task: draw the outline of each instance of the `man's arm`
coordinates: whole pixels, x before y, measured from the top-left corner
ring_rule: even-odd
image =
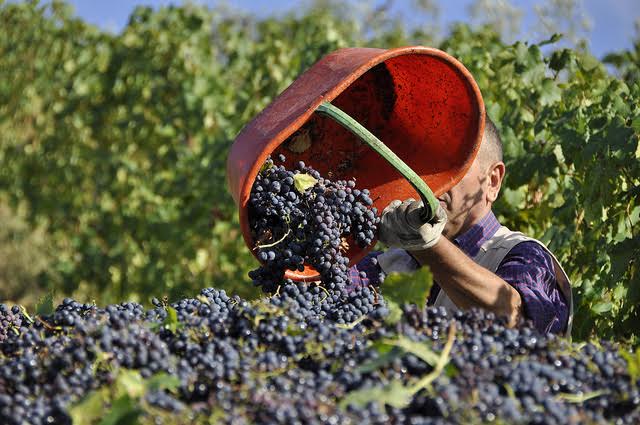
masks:
[[[507,282],[492,272],[477,264],[446,238],[442,237],[429,249],[410,252],[420,264],[429,266],[433,274],[435,280],[457,306],[463,309],[474,307],[481,307],[500,315],[507,316],[509,320],[509,326],[515,326],[522,316],[522,301],[519,293]]]

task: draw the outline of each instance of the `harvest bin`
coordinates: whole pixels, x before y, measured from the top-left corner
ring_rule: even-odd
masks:
[[[328,117],[315,112],[321,104],[328,102],[345,112],[376,136],[425,181],[436,196],[446,192],[463,177],[476,155],[482,138],[485,118],[484,104],[478,87],[468,70],[455,58],[437,49],[419,46],[390,49],[362,48],[344,48],[327,55],[300,76],[268,106],[243,128],[231,147],[227,162],[227,178],[231,193],[239,209],[239,218],[244,239],[255,255],[254,244],[249,225],[248,202],[253,182],[268,155],[285,154],[285,166],[292,167],[301,160],[332,180],[356,178],[357,187],[370,189],[374,207],[381,211],[394,199],[418,198],[416,190],[395,168],[352,133]],[[308,265],[303,272],[287,271],[285,277],[296,280],[318,280],[319,274]],[[352,265],[357,262],[373,247],[361,248],[351,242],[347,254]]]

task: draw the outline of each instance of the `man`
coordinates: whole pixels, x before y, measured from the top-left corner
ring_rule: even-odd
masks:
[[[421,202],[410,199],[403,202],[393,201],[383,212],[379,229],[379,240],[393,248],[382,254],[371,254],[350,271],[355,284],[366,284],[359,271],[366,270],[371,279],[373,269],[378,268],[387,273],[395,271],[408,272],[427,264],[433,273],[435,283],[427,303],[453,310],[479,307],[507,317],[510,326],[514,326],[523,319],[531,319],[539,331],[570,334],[572,310],[572,296],[568,277],[550,251],[540,242],[500,225],[492,211],[492,206],[497,198],[505,172],[505,165],[502,159],[502,142],[494,123],[487,117],[484,136],[477,156],[467,173],[458,184],[439,198],[440,204],[434,223],[423,223],[420,218]]]

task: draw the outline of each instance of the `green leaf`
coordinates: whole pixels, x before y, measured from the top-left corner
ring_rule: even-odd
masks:
[[[112,403],[111,407],[100,423],[100,425],[134,425],[138,424],[138,418],[144,412],[137,401],[126,395],[117,399]]]
[[[556,395],[557,398],[565,402],[579,404],[594,398],[607,394],[607,392],[603,390],[596,391],[585,393],[580,394],[560,393]]]
[[[73,425],[89,425],[93,423],[98,419],[104,416],[104,402],[107,395],[103,390],[97,390],[90,393],[86,396],[78,403],[73,406],[69,411]]]
[[[298,192],[303,193],[308,189],[314,186],[318,181],[312,176],[306,173],[300,173],[293,176],[294,182],[294,187]]]
[[[538,43],[538,46],[543,46],[548,44],[552,44],[557,42],[562,39],[563,35],[559,33],[554,33],[549,39],[542,41]]]
[[[402,349],[404,352],[412,354],[419,358],[431,366],[435,366],[438,363],[440,356],[433,351],[423,343],[414,341],[400,334],[396,339],[386,339],[381,342]]]
[[[550,59],[549,66],[552,70],[557,71],[564,69],[574,56],[574,54],[571,50],[567,49],[563,49],[561,50],[553,52]]]
[[[595,313],[600,314],[610,311],[614,305],[610,302],[600,302],[596,304],[590,309]]]
[[[372,402],[382,405],[389,405],[398,408],[405,408],[411,401],[415,392],[410,388],[405,386],[399,381],[393,381],[386,385],[378,387],[369,387],[353,391],[347,394],[343,399],[340,404],[343,409],[350,405],[359,407],[363,407]]]
[[[389,325],[393,325],[397,323],[401,320],[403,314],[402,310],[398,304],[390,299],[386,299],[385,301],[388,307],[389,313],[384,320],[385,324]]]
[[[554,81],[553,79],[545,78],[542,82],[540,89],[540,104],[545,106],[550,105],[560,100],[561,100],[561,91]]]
[[[118,374],[114,385],[117,397],[127,396],[133,398],[140,398],[146,393],[146,385],[141,375],[137,370],[121,369]]]
[[[163,372],[154,375],[145,381],[145,386],[147,391],[167,390],[172,392],[178,389],[181,383],[179,378],[175,376]]]
[[[163,326],[167,329],[175,333],[181,324],[178,319],[177,311],[172,307],[168,306],[164,308],[167,312],[167,316],[163,322]]]
[[[640,348],[636,349],[635,353],[626,351],[626,349],[622,348],[620,350],[620,354],[627,362],[627,369],[632,382],[636,382],[640,377]]]
[[[379,351],[378,349],[379,354],[377,358],[371,360],[364,363],[357,368],[358,372],[363,373],[367,373],[372,372],[379,369],[384,366],[388,365],[390,363],[398,356],[402,354],[402,350],[398,348],[393,347],[389,350],[384,350],[384,345],[380,347],[380,344],[375,344],[374,347],[379,346]]]
[[[433,284],[433,276],[428,267],[424,266],[415,272],[411,273],[390,273],[385,279],[382,288],[382,292],[386,300],[394,302],[400,305],[407,303],[411,304],[415,304],[421,307],[425,305],[431,288]]]
[[[54,295],[52,290],[39,299],[35,308],[36,314],[40,316],[44,316],[49,315],[54,313],[55,309],[53,302]]]

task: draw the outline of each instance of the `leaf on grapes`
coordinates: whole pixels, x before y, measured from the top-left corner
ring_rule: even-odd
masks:
[[[591,392],[578,394],[562,393],[557,394],[556,397],[566,402],[580,404],[585,402],[588,400],[607,394],[607,392],[603,390],[599,390]]]
[[[117,397],[128,396],[134,398],[138,398],[144,395],[146,390],[145,382],[139,372],[135,370],[120,369],[114,385],[115,387]]]
[[[206,423],[211,424],[215,424],[220,423],[225,419],[226,415],[223,409],[217,407],[212,409],[211,413]]]
[[[273,162],[271,161],[265,161],[261,167],[259,173],[262,173],[267,170],[273,167]]]
[[[138,418],[143,412],[137,401],[126,395],[115,400],[112,404],[110,409],[99,424],[100,425],[131,425],[138,424]]]
[[[433,284],[433,277],[429,268],[425,266],[412,273],[390,273],[385,279],[382,291],[386,300],[392,301],[400,305],[407,303],[411,304],[415,304],[421,307],[426,304],[427,298]]]
[[[169,330],[175,333],[179,327],[180,323],[178,319],[177,311],[172,307],[168,306],[165,308],[168,316],[164,319],[163,324],[164,328]]]
[[[203,295],[198,295],[196,298],[201,302],[204,304],[209,305],[210,305],[210,299]]]
[[[397,303],[389,299],[385,299],[389,313],[384,319],[385,324],[389,325],[393,325],[397,323],[401,320],[403,314],[401,309]]]
[[[53,301],[54,296],[53,291],[50,291],[38,300],[35,309],[37,315],[42,316],[53,314],[54,310],[55,310],[54,306]]]
[[[305,334],[305,329],[301,327],[298,325],[292,324],[290,323],[287,327],[286,334],[290,336],[297,336]]]
[[[459,375],[460,372],[456,366],[451,363],[448,363],[444,368],[444,374],[449,378],[453,378]]]
[[[34,319],[29,315],[27,310],[26,309],[23,305],[19,305],[20,310],[21,312],[30,323],[34,323]]]
[[[350,405],[359,407],[363,407],[372,402],[382,405],[387,405],[398,408],[404,408],[410,403],[415,393],[411,388],[404,386],[399,380],[395,380],[384,386],[378,387],[370,387],[350,392],[344,397],[340,404],[343,409]]]
[[[306,173],[300,173],[293,176],[294,184],[295,189],[300,193],[304,193],[308,189],[316,184],[317,180],[312,176]]]
[[[76,425],[89,425],[94,423],[95,421],[103,416],[104,407],[103,403],[105,399],[106,394],[104,394],[104,390],[97,390],[90,393],[86,396],[69,410],[69,413],[72,419],[72,423]]]
[[[376,349],[379,354],[377,358],[371,360],[364,363],[357,368],[358,372],[363,373],[367,373],[372,372],[379,369],[384,366],[385,366],[392,362],[394,358],[395,358],[401,354],[401,350],[399,349],[382,344],[382,346],[379,344],[374,344],[374,349]]]
[[[178,389],[180,385],[180,380],[177,376],[170,375],[164,372],[162,372],[154,375],[145,381],[145,386],[147,391],[167,390],[172,392]]]
[[[627,364],[627,370],[632,382],[636,382],[640,377],[640,348],[636,349],[635,353],[629,352],[622,347],[620,350],[620,355],[626,360]]]
[[[109,370],[113,356],[113,353],[100,350],[97,350],[95,359],[93,363],[92,368],[95,373],[100,370]]]
[[[397,347],[404,351],[404,352],[412,354],[431,366],[434,366],[438,363],[440,356],[429,348],[423,343],[414,341],[400,334],[397,338],[383,340],[383,343]]]

